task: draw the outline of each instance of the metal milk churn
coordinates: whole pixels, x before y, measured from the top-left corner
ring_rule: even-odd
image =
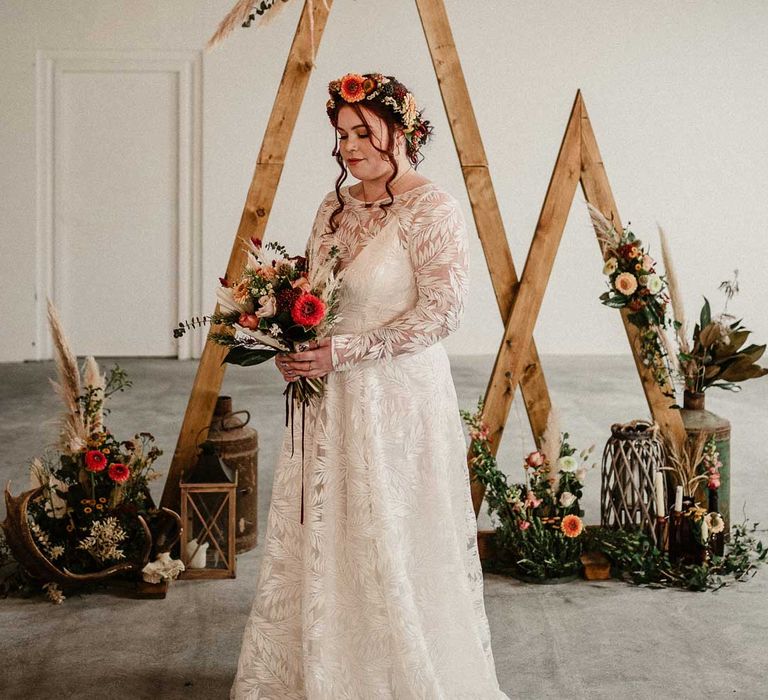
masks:
[[[258,504],[257,473],[258,434],[256,430],[247,426],[251,414],[246,410],[232,412],[232,400],[230,396],[218,396],[207,438],[215,447],[221,458],[237,475],[236,512],[236,552],[241,553],[253,549],[257,543],[257,508]]]

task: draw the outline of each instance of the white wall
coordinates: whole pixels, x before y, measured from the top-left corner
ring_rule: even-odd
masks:
[[[768,197],[768,57],[768,4],[761,2],[527,2],[446,0],[515,261],[521,270],[575,92],[581,87],[623,220],[657,250],[656,221],[669,232],[690,315],[697,311],[702,294],[719,301],[717,285],[739,267],[743,291],[732,309],[745,317],[757,340],[768,340],[768,318],[762,309],[766,293]],[[65,4],[45,1],[7,0],[0,5],[1,125],[0,277],[2,284],[0,362],[35,358],[36,229],[36,51],[198,51],[234,0],[119,1],[75,0]],[[324,112],[326,82],[346,72],[376,70],[397,75],[410,86],[436,126],[437,138],[427,150],[423,172],[459,196],[469,216],[469,205],[413,0],[336,0],[302,108],[266,236],[283,238],[296,251],[303,247],[317,203],[331,187],[337,168],[330,156],[333,140]],[[204,311],[212,307],[214,282],[226,264],[264,129],[301,7],[295,0],[265,28],[242,29],[202,60],[202,280],[211,286],[204,293]],[[579,189],[535,335],[541,353],[626,353],[626,342],[616,313],[600,305],[596,298],[603,289],[599,257]],[[473,291],[463,326],[447,343],[452,352],[495,353],[502,331],[480,247],[473,230]]]

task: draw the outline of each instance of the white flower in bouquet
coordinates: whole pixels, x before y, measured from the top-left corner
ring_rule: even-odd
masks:
[[[587,472],[588,471],[584,466],[576,470],[575,475],[577,479],[581,484],[585,483]]]
[[[561,506],[565,508],[570,507],[576,500],[576,496],[572,493],[567,491],[563,491],[560,495],[559,501]]]
[[[661,291],[663,287],[663,283],[659,275],[652,274],[647,276],[647,280],[645,285],[651,294],[657,294]]]
[[[277,312],[277,302],[274,295],[264,295],[259,298],[260,307],[254,312],[257,317],[272,318]]]
[[[609,276],[617,270],[618,266],[618,260],[614,257],[610,257],[605,263],[603,269],[603,274]]]
[[[704,518],[709,530],[709,532],[714,534],[722,532],[724,530],[725,524],[721,515],[717,512],[709,512]]]
[[[578,462],[576,458],[571,455],[565,455],[567,456],[560,457],[557,463],[559,470],[566,472],[572,472],[576,470],[578,466]]]

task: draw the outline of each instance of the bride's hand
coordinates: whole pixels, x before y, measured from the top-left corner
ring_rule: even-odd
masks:
[[[331,340],[329,336],[316,341],[309,341],[307,350],[293,353],[280,353],[281,359],[278,367],[285,377],[288,373],[287,381],[292,381],[299,377],[312,378],[322,377],[333,370],[331,351]]]

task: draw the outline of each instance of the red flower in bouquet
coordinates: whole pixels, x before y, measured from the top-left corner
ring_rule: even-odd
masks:
[[[238,319],[238,324],[243,327],[253,330],[257,330],[259,323],[259,318],[256,314],[252,314],[242,313]]]
[[[101,451],[95,450],[89,450],[85,456],[85,469],[92,472],[99,472],[105,469],[107,462],[107,458]]]
[[[326,309],[324,302],[313,294],[306,293],[302,293],[296,300],[291,310],[292,319],[298,324],[308,327],[313,327],[319,324],[324,318]]]
[[[277,293],[276,296],[278,312],[291,311],[293,308],[297,300],[304,291],[299,288],[293,288],[289,289],[284,289]]]
[[[127,481],[130,476],[130,471],[129,467],[121,463],[114,463],[110,465],[108,472],[109,477],[115,482],[120,483]]]
[[[569,514],[564,517],[560,526],[562,531],[566,537],[574,538],[581,534],[583,528],[583,524],[580,518],[574,514]]]

